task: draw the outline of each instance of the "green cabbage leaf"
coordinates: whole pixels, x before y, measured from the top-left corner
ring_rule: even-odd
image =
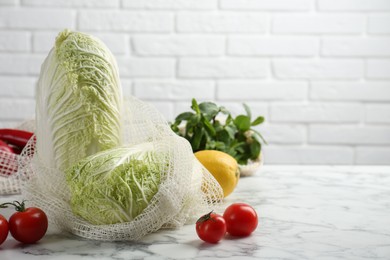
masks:
[[[116,61],[107,47],[99,40],[87,34],[65,30],[57,36],[55,45],[42,65],[41,71],[36,90],[36,151],[40,161],[48,168],[54,168],[63,171],[74,164],[79,160],[100,151],[116,147],[121,144],[121,122],[122,94]]]
[[[121,223],[131,221],[142,212],[147,207],[154,196],[157,192],[167,170],[168,164],[168,158],[164,153],[155,151],[152,143],[143,143],[136,146],[115,148],[100,152],[90,156],[80,161],[74,166],[70,168],[66,171],[66,177],[71,194],[71,198],[70,203],[73,213],[91,223],[96,225]]]

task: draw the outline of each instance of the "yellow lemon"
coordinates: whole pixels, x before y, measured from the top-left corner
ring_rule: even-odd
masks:
[[[220,151],[212,150],[203,150],[195,153],[196,157],[200,162],[214,177],[218,182],[223,189],[224,197],[226,197],[231,194],[237,185],[240,176],[239,171],[238,163],[233,157],[226,153]]]

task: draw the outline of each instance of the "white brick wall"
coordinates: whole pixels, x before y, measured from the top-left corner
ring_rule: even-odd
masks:
[[[29,40],[30,38],[30,33],[26,32],[12,31],[0,31],[0,51],[3,52],[29,52],[31,49],[31,45]]]
[[[390,21],[390,14],[374,14],[368,16],[368,33],[379,34],[389,34],[390,32],[390,25],[389,27]]]
[[[214,36],[202,35],[198,36],[190,35],[173,35],[154,36],[148,35],[147,36],[141,35],[139,36],[134,36],[132,41],[135,54],[142,56],[220,56],[225,54],[225,36]]]
[[[365,16],[360,14],[340,14],[326,13],[324,14],[320,13],[308,14],[276,14],[273,18],[272,33],[293,34],[357,34],[362,33],[365,29]]]
[[[367,72],[366,76],[370,79],[390,79],[390,59],[368,59],[367,62]]]
[[[364,57],[390,57],[390,37],[386,37],[382,36],[378,37],[372,37],[368,38],[348,36],[349,37],[331,37],[323,39],[322,52],[323,56],[331,56]]]
[[[191,98],[214,101],[225,106],[235,114],[245,113],[241,103],[246,102],[252,109],[254,116],[261,115],[266,116],[266,123],[255,128],[263,133],[270,144],[264,147],[266,164],[390,164],[390,0],[98,0],[0,0],[0,127],[11,126],[34,116],[34,88],[42,62],[53,45],[54,38],[61,29],[68,28],[93,34],[104,41],[117,58],[125,95],[134,95],[154,105],[171,121],[180,112],[189,110]]]
[[[269,72],[268,60],[255,58],[216,58],[218,59],[210,58],[184,58],[179,60],[178,69],[178,77],[187,78],[215,78],[219,79],[234,78],[265,78]]]
[[[363,101],[372,102],[385,102],[389,103],[390,101],[389,81],[379,81],[362,82],[358,81],[312,81],[311,86],[311,98],[314,100],[354,101],[359,102]]]
[[[317,54],[319,50],[320,42],[319,38],[307,36],[307,37],[276,36],[272,37],[236,36],[231,36],[228,40],[228,44],[227,51],[228,55],[237,56],[313,56]]]
[[[381,125],[366,125],[362,126],[348,125],[313,125],[309,127],[309,143],[318,144],[345,144],[356,145],[363,144],[386,145],[390,145],[390,127]]]
[[[287,0],[289,1],[281,0],[268,0],[264,1],[252,0],[220,0],[222,9],[239,10],[248,10],[271,11],[284,11],[282,10],[291,11],[304,11],[309,10],[312,4],[312,0]]]
[[[105,31],[144,32],[165,33],[173,31],[174,23],[174,17],[172,13],[162,12],[147,12],[143,11],[99,10],[83,10],[79,12],[78,21],[78,30]]]
[[[240,12],[224,11],[226,12],[181,12],[177,14],[176,22],[176,26],[179,33],[264,33],[267,28],[267,17],[265,14],[249,12],[242,13]]]
[[[308,90],[308,84],[304,82],[296,82],[292,81],[288,82],[264,81],[260,82],[256,81],[228,80],[230,81],[221,80],[218,84],[217,98],[221,100],[233,100],[237,101],[260,100],[305,100]]]
[[[390,11],[390,2],[387,0],[319,0],[318,2],[319,10],[324,11],[379,11]]]
[[[34,30],[39,29],[43,30],[52,29],[60,29],[64,27],[68,27],[73,28],[75,20],[75,11],[69,10],[58,9],[38,8],[30,8],[26,7],[21,9],[11,8],[13,7],[7,8],[4,7],[0,9],[0,28],[5,29],[23,29]]]
[[[282,59],[274,59],[273,66],[275,77],[282,79],[303,79],[307,80],[318,79],[361,79],[364,75],[364,61],[359,59],[350,59],[318,58],[310,59],[284,58]]]

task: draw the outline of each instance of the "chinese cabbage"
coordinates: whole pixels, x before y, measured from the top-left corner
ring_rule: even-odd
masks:
[[[64,170],[71,166],[79,160],[97,152],[115,147],[121,144],[121,118],[122,96],[120,82],[116,62],[111,52],[101,41],[87,34],[65,30],[58,35],[54,46],[42,66],[36,90],[36,118],[37,154],[46,167]]]
[[[157,191],[169,163],[169,159],[164,154],[153,149],[153,143],[145,143],[129,147],[122,147],[106,150],[90,156],[80,161],[73,167],[69,168],[66,172],[66,177],[71,193],[71,199],[70,203],[73,213],[93,224],[113,224],[117,223],[130,222],[146,208]]]

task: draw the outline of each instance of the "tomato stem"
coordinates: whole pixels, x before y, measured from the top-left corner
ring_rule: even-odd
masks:
[[[197,223],[205,222],[206,221],[210,219],[211,219],[211,214],[213,213],[213,209],[212,211],[204,215],[197,220]]]
[[[25,211],[25,200],[21,201],[23,202],[15,201],[12,203],[13,202],[8,202],[0,204],[0,208],[6,208],[9,206],[7,205],[14,206],[16,211],[21,212]]]

